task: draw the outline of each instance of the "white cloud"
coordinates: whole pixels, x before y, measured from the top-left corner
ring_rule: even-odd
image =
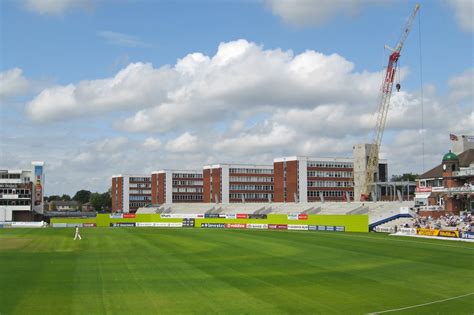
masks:
[[[291,51],[273,50],[264,50],[261,46],[243,40],[221,43],[215,55],[211,57],[198,53],[190,54],[179,60],[174,67],[155,68],[150,64],[137,63],[129,65],[112,78],[87,81],[46,89],[27,105],[27,112],[30,118],[37,121],[59,120],[119,110],[136,110],[135,114],[124,121],[115,123],[117,128],[128,131],[152,131],[167,132],[180,127],[187,127],[211,123],[217,119],[240,119],[234,115],[245,115],[250,112],[267,111],[273,108],[311,108],[330,102],[344,103],[356,107],[374,103],[381,78],[382,72],[354,72],[354,64],[337,54],[326,55],[313,51],[307,51],[295,56]]]
[[[0,101],[6,99],[16,96],[24,94],[28,92],[31,86],[30,82],[24,77],[21,69],[17,68],[14,68],[0,73]]]
[[[94,5],[95,0],[23,0],[23,5],[27,10],[43,15],[61,15],[68,11],[76,9],[81,9],[90,10]]]
[[[166,144],[166,148],[169,152],[176,153],[180,153],[193,152],[199,149],[199,141],[197,137],[193,135],[188,132],[186,132],[174,139],[167,142]]]
[[[122,33],[110,31],[100,31],[96,33],[100,37],[106,40],[107,43],[120,46],[131,47],[144,47],[149,46],[148,44],[142,41],[135,36],[130,35]]]
[[[35,98],[27,104],[26,111],[31,119],[37,121],[46,121],[67,119],[115,110],[138,109],[150,106],[167,98],[167,91],[171,88],[170,84],[175,74],[165,67],[155,70],[151,64],[133,63],[120,71],[112,78],[80,82],[75,85],[57,86],[45,89]]]
[[[143,143],[143,147],[148,150],[156,150],[160,148],[162,143],[160,139],[159,138],[147,137]]]
[[[287,23],[299,26],[314,25],[320,25],[332,18],[340,14],[349,15],[355,15],[366,5],[374,3],[380,3],[380,0],[364,0],[354,1],[332,0],[264,0],[267,6],[269,6],[273,13],[274,14],[279,16]]]
[[[458,76],[453,77],[449,79],[448,84],[451,90],[450,98],[455,101],[466,100],[470,100],[474,105],[474,68],[472,68],[467,70],[462,74]]]
[[[95,145],[95,149],[100,152],[105,153],[113,153],[118,151],[125,150],[128,142],[128,139],[125,137],[116,137],[114,138],[108,138],[96,143]]]
[[[453,9],[458,23],[462,29],[468,32],[474,32],[474,2],[471,0],[448,0],[449,6]]]

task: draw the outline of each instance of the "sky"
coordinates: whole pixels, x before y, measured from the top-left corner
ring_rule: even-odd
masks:
[[[353,144],[372,142],[379,100],[379,91],[389,54],[384,45],[395,46],[416,2],[388,0],[333,1],[325,0],[244,0],[240,1],[196,0],[163,1],[135,0],[5,0],[0,2],[0,169],[29,169],[31,161],[45,160],[46,194],[73,194],[78,190],[107,191],[113,174],[147,174],[160,169],[202,169],[203,165],[222,163],[243,163],[272,164],[274,158],[285,156],[351,157]],[[474,135],[474,2],[467,0],[419,1],[421,8],[402,50],[397,78],[403,88],[393,92],[380,155],[389,161],[389,174],[421,173],[437,165],[450,147],[449,134]]]

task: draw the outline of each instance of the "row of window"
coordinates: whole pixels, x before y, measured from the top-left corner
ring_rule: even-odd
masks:
[[[149,177],[130,177],[129,182],[150,182],[151,180],[151,178]]]
[[[3,179],[20,179],[21,175],[22,174],[10,173],[6,173],[2,172],[1,174],[0,172],[0,178]]]
[[[147,184],[143,183],[141,184],[130,184],[129,187],[132,188],[151,188],[151,184],[145,183]]]
[[[202,181],[184,180],[174,180],[173,182],[173,186],[203,186],[203,182]]]
[[[27,205],[31,205],[31,200],[27,199],[27,200],[22,199],[24,200],[14,199],[16,200],[9,199],[11,200],[4,199],[0,199],[0,206],[10,206]]]
[[[130,202],[129,205],[130,208],[137,208],[142,207],[150,203],[147,201],[145,202]]]
[[[308,177],[326,177],[345,178],[352,178],[353,174],[353,172],[345,171],[308,171],[307,174]]]
[[[308,167],[315,167],[334,168],[353,168],[353,163],[349,162],[326,162],[312,161],[308,161],[307,164]]]
[[[0,194],[13,194],[26,195],[30,195],[31,193],[29,189],[14,189],[0,188]]]
[[[263,199],[268,200],[269,198],[273,199],[273,194],[267,193],[231,193],[230,195],[230,199],[242,199],[243,196],[245,200],[255,199]]]
[[[244,176],[231,176],[230,178],[230,182],[273,182],[273,177],[262,177]]]
[[[132,201],[149,201],[151,200],[151,196],[129,196],[129,200]]]
[[[143,190],[131,189],[130,192],[130,194],[151,194],[151,190]]]
[[[174,187],[172,191],[172,192],[181,193],[201,193],[203,192],[203,188],[197,187]]]
[[[246,168],[230,168],[229,172],[232,174],[232,173],[245,174],[273,174],[273,169],[264,169]]]
[[[345,197],[346,193],[349,193],[350,198],[351,197],[355,196],[354,195],[352,191],[348,192],[344,191],[314,191],[308,190],[307,195],[309,197],[320,197],[322,193],[323,197]]]
[[[260,191],[264,190],[273,191],[273,186],[267,185],[230,185],[230,190],[258,190]]]
[[[352,181],[308,181],[308,187],[352,187],[353,185]]]
[[[202,195],[173,195],[173,200],[202,200]]]
[[[172,178],[203,178],[203,174],[195,173],[173,173]]]

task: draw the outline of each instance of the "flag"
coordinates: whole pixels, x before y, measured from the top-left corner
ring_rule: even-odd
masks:
[[[456,135],[452,134],[450,134],[450,140],[453,141],[458,141],[458,137]]]

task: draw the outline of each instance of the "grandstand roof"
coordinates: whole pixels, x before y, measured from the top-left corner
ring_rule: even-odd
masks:
[[[465,151],[457,156],[459,160],[459,166],[462,167],[466,167],[470,165],[472,163],[474,163],[474,149],[470,149]],[[441,163],[428,171],[418,176],[417,179],[438,178],[442,178],[443,171],[442,164],[443,163]]]

